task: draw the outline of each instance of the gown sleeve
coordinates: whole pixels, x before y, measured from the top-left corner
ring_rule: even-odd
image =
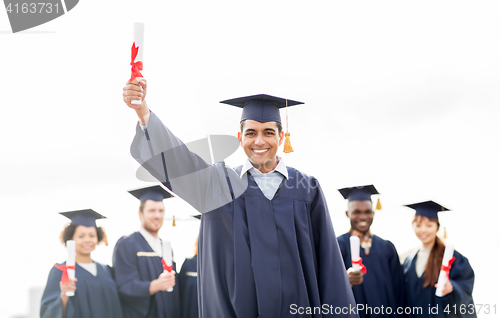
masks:
[[[393,291],[395,296],[396,304],[394,304],[398,307],[404,307],[404,285],[403,270],[402,266],[400,262],[399,256],[394,245],[391,242],[387,241],[390,249],[389,265],[393,287]]]
[[[146,315],[149,307],[150,297],[149,290],[150,282],[141,280],[137,267],[136,258],[136,251],[132,248],[126,248],[131,246],[123,242],[128,238],[121,238],[116,244],[113,255],[113,263],[115,280],[120,298],[124,301],[134,303],[134,307],[143,312],[144,316]]]
[[[47,283],[42,297],[40,309],[40,318],[63,318],[63,308],[62,301],[60,297],[61,293],[60,284],[62,273],[63,272],[54,267],[52,267],[48,277]],[[68,301],[67,308],[67,315],[72,312],[72,308],[71,301]]]
[[[311,203],[311,222],[318,268],[318,284],[321,303],[330,305],[336,308],[345,308],[349,309],[356,306],[353,294],[347,276],[343,260],[335,234],[325,198],[317,180],[313,178],[311,186],[317,189],[316,195]],[[358,317],[358,314],[353,314],[349,311],[341,317]]]
[[[453,286],[453,290],[450,294],[446,295],[444,299],[446,303],[459,305],[463,304],[467,305],[469,304],[473,304],[472,295],[473,288],[474,282],[474,272],[467,259],[459,253],[455,251],[454,255],[456,259],[452,265],[450,271],[450,282]]]
[[[200,212],[208,212],[229,202],[225,202],[214,207],[212,202],[223,194],[222,187],[226,186],[225,175],[221,184],[221,177],[216,166],[210,165],[199,156],[189,151],[186,145],[167,128],[153,112],[151,112],[149,122],[144,132],[138,123],[135,137],[131,146],[131,154],[140,164],[165,186],[182,198]]]

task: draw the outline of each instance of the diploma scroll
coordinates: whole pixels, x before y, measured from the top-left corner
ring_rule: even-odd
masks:
[[[359,264],[355,263],[353,263],[358,261],[360,257],[360,240],[358,236],[354,235],[350,237],[351,260],[353,261],[352,266],[352,267],[355,271],[359,271],[361,268]]]
[[[66,266],[70,266],[74,268],[75,264],[76,252],[76,248],[75,241],[69,239],[66,243],[67,250],[68,254],[68,258],[66,264]],[[73,281],[75,280],[75,269],[67,269],[67,273],[70,280]],[[75,293],[72,291],[67,291],[65,295],[69,297],[74,296]]]
[[[452,262],[453,264],[454,259],[453,255],[454,251],[454,246],[451,244],[447,244],[445,248],[442,264],[438,279],[436,290],[436,296],[441,297],[443,297],[443,289],[446,282],[449,281],[449,272]]]
[[[172,252],[171,243],[167,241],[163,242],[163,257],[162,261],[164,270],[164,273],[168,272],[169,274],[172,270]],[[171,292],[173,291],[173,287],[167,289],[167,292]]]
[[[131,62],[132,68],[132,74],[130,80],[135,79],[139,81],[144,78],[143,77],[140,71],[144,70],[143,69],[143,62],[144,40],[144,23],[140,23],[136,22],[134,25],[134,30],[132,50],[132,58]],[[138,105],[142,104],[142,99],[140,100],[135,100],[131,101],[131,104]]]

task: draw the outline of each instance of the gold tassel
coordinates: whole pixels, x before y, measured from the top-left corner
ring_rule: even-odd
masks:
[[[289,139],[290,133],[288,132],[286,133],[285,134],[285,139],[284,148],[283,152],[285,153],[289,153],[294,151],[291,145],[290,138]]]
[[[381,203],[379,198],[376,205],[376,210],[381,210],[382,208]]]
[[[175,216],[173,216],[173,221],[172,226],[175,227],[176,225],[175,220]]]
[[[288,117],[287,106],[288,102],[286,99],[286,107],[285,105],[286,113],[286,127],[285,140],[283,153],[289,153],[294,151],[291,145],[290,138],[290,134],[288,131]]]
[[[447,234],[445,226],[444,228],[444,237],[443,235],[444,239],[447,239]]]

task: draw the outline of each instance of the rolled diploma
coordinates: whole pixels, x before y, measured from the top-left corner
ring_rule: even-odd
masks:
[[[163,243],[163,258],[167,266],[172,266],[172,254],[171,243],[167,241]],[[167,292],[171,292],[173,291],[173,287],[167,289]],[[169,271],[165,270],[164,269],[164,273],[166,273]]]
[[[134,62],[138,62],[139,61],[143,62],[143,56],[144,34],[144,23],[141,23],[138,22],[134,23],[134,30],[133,41],[135,42],[135,46],[138,47],[138,52]],[[142,104],[142,99],[140,100],[135,100],[131,101],[131,104],[138,105]],[[139,81],[143,78],[139,77],[135,79]]]
[[[68,266],[75,266],[76,251],[75,250],[75,241],[69,239],[66,243],[68,255],[68,258],[66,264]],[[67,271],[69,279],[72,281],[76,280],[75,279],[75,270],[73,269],[68,269]],[[74,292],[72,291],[67,291],[65,296],[74,296]]]
[[[351,261],[358,261],[360,257],[359,255],[360,253],[360,241],[359,237],[354,235],[350,237]],[[356,264],[352,264],[352,266],[355,271],[359,271],[360,269],[360,265]]]
[[[437,284],[436,292],[436,296],[441,297],[443,296],[442,292],[445,284],[448,279],[446,275],[446,271],[441,270],[440,271]],[[445,248],[442,264],[443,265],[447,267],[450,260],[453,256],[454,248],[453,244],[447,244]]]

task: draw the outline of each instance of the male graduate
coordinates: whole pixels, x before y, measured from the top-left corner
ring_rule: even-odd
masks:
[[[113,255],[113,264],[115,271],[115,276],[124,316],[128,318],[180,318],[180,296],[179,289],[175,287],[175,262],[171,272],[164,273],[162,261],[163,253],[162,240],[158,237],[158,232],[162,226],[165,212],[163,200],[172,196],[160,186],[154,186],[135,190],[129,192],[140,200],[139,215],[141,226],[138,232],[123,237],[116,243]],[[173,286],[172,292],[166,291]]]
[[[364,306],[358,313],[360,317],[401,317],[405,315],[397,315],[397,308],[403,306],[404,301],[403,275],[398,255],[394,246],[391,242],[371,234],[370,227],[373,221],[374,213],[371,195],[379,193],[373,185],[338,189],[343,197],[348,200],[348,209],[345,214],[350,220],[351,228],[348,232],[338,237],[338,241],[355,299],[360,309]],[[360,256],[366,269],[365,275],[360,271],[354,271],[352,267],[350,239],[354,234],[360,238]],[[380,311],[383,305],[384,313]],[[389,313],[388,306],[393,313]],[[372,310],[367,309],[369,306]]]
[[[276,155],[278,148],[283,143],[284,133],[281,129],[280,108],[302,103],[266,95],[258,95],[224,101],[223,103],[243,108],[238,138],[247,158],[242,165],[234,169],[227,167],[223,161],[210,166],[185,146],[160,120],[148,107],[145,100],[147,87],[145,82],[134,81],[126,83],[123,94],[125,103],[136,111],[140,121],[131,148],[132,156],[160,181],[202,213],[199,237],[198,268],[199,313],[202,318],[222,317],[226,318],[331,317],[337,313],[342,317],[358,317],[355,311],[355,303],[335,236],[325,198],[317,180],[285,165],[284,160]],[[134,105],[130,101],[142,99],[142,105]]]

